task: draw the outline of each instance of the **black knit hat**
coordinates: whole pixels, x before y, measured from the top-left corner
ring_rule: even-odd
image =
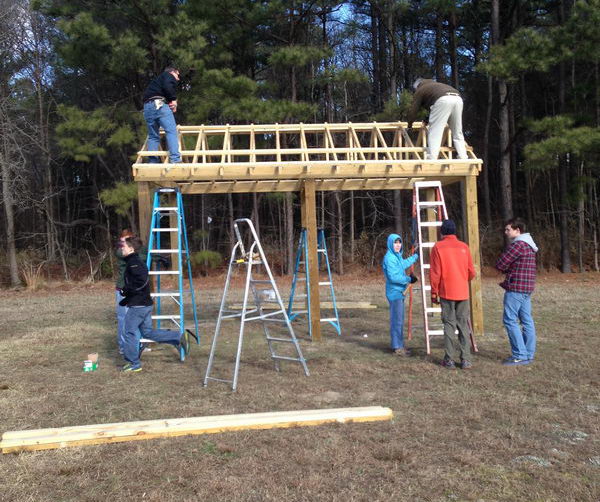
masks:
[[[453,220],[449,219],[443,221],[440,231],[442,235],[455,235],[456,233],[456,225]]]

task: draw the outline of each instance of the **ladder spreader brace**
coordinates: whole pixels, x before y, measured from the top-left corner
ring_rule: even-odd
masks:
[[[150,278],[155,280],[154,291],[150,294],[155,300],[155,312],[152,316],[160,330],[162,321],[167,321],[176,326],[183,341],[180,348],[180,358],[182,362],[189,352],[189,335],[196,339],[196,344],[200,344],[200,338],[196,305],[184,212],[181,192],[175,188],[159,188],[154,193],[150,232],[148,243],[147,265]],[[189,295],[193,319],[194,330],[186,329],[185,314],[185,298]],[[163,290],[162,277],[177,277],[177,289]],[[170,197],[174,196],[175,201],[169,200],[169,205],[165,206],[161,205],[161,195]],[[162,258],[162,255],[177,255],[177,264],[171,260]],[[162,227],[162,221],[167,216],[169,220],[168,226]],[[184,276],[186,272],[188,280],[188,290],[184,286]],[[142,346],[152,340],[141,339]],[[163,299],[169,301],[169,305],[164,305]],[[164,306],[172,312],[164,312]],[[168,239],[161,237],[164,233]],[[161,246],[168,243],[168,247]]]
[[[237,389],[239,371],[245,326],[247,322],[260,321],[275,368],[279,372],[281,360],[300,363],[306,376],[309,376],[309,371],[280,295],[263,250],[251,220],[245,218],[234,220],[234,230],[237,241],[232,251],[215,331],[211,346],[209,359],[203,384],[207,386],[209,380],[231,383],[233,392]],[[218,378],[211,376],[215,359],[215,355],[223,320],[240,317],[240,324],[234,370],[232,379]],[[246,271],[245,287],[241,313],[226,307],[233,273],[235,269],[245,267]],[[240,229],[241,225],[248,226],[250,245],[246,252]],[[254,274],[259,266],[264,267],[267,279],[257,278]],[[282,328],[283,333],[272,334],[270,329],[278,326]],[[284,350],[284,344],[291,346],[286,355],[278,350]],[[255,305],[249,305],[249,294],[251,290]]]

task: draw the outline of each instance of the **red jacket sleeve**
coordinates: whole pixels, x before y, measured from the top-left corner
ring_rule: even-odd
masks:
[[[439,295],[439,288],[441,277],[441,262],[438,251],[435,244],[431,251],[430,264],[430,275],[431,295]]]

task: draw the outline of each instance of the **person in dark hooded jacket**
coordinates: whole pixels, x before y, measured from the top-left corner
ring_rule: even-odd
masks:
[[[418,260],[419,255],[416,253],[407,258],[403,258],[402,253],[402,240],[399,234],[391,233],[387,239],[387,251],[383,260],[382,265],[386,281],[386,296],[390,305],[390,328],[391,348],[394,353],[400,355],[407,355],[407,351],[404,346],[403,332],[404,312],[404,294],[407,286],[417,280],[415,276],[406,274],[406,270]]]

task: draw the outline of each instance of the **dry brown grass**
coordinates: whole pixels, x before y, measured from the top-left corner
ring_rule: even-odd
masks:
[[[0,293],[0,431],[106,422],[279,410],[370,405],[391,406],[395,415],[394,422],[231,433],[27,453],[0,457],[0,499],[10,501],[182,500],[235,501],[292,500],[360,501],[415,500],[536,500],[599,501],[600,468],[589,459],[600,456],[599,310],[600,279],[597,275],[543,276],[533,302],[539,335],[539,353],[534,366],[507,369],[499,364],[508,347],[500,322],[502,293],[492,278],[484,282],[486,336],[479,340],[480,349],[472,372],[448,371],[435,364],[442,355],[439,342],[431,358],[425,356],[421,339],[413,339],[414,357],[402,360],[388,353],[388,315],[380,278],[355,275],[336,282],[339,300],[371,301],[381,307],[373,311],[342,311],[343,337],[337,337],[327,327],[323,344],[302,343],[312,376],[306,379],[297,365],[285,365],[281,373],[274,372],[262,336],[255,330],[246,338],[238,393],[216,383],[201,387],[216,314],[222,278],[201,285],[203,341],[186,363],[180,365],[172,348],[159,348],[144,356],[144,372],[134,375],[119,374],[114,335],[113,293],[109,284],[61,289],[58,285],[43,292]],[[87,352],[100,352],[100,370],[85,374],[80,369]],[[234,345],[234,332],[229,330],[227,347]],[[298,333],[303,337],[307,326],[300,323]],[[530,456],[549,462],[546,468]]]

